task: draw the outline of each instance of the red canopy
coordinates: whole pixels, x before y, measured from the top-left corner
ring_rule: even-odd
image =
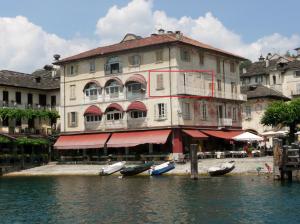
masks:
[[[208,135],[213,137],[220,138],[228,140],[232,140],[232,138],[244,132],[241,129],[240,131],[234,130],[225,131],[213,130],[202,130],[200,131]]]
[[[208,138],[208,136],[198,130],[188,130],[184,129],[183,132],[190,136],[194,138],[203,138],[201,139],[205,138]]]
[[[131,76],[126,80],[125,84],[127,84],[129,82],[137,82],[145,86],[146,86],[146,81],[145,77],[139,74],[135,74]]]
[[[99,148],[103,148],[110,134],[108,133],[100,133],[95,134],[88,134],[74,135],[70,135],[60,136],[54,145],[54,149],[55,148],[59,150],[64,150],[71,149],[69,150],[76,149],[82,149]]]
[[[128,106],[127,111],[133,110],[146,111],[147,111],[147,109],[144,103],[143,103],[139,101],[135,101],[133,102]]]
[[[114,109],[119,111],[122,112],[124,111],[121,105],[120,105],[116,103],[113,103],[111,104],[107,107],[105,111],[107,111],[109,109]]]
[[[85,111],[84,114],[85,115],[89,114],[94,115],[102,115],[102,112],[100,108],[94,105],[89,106]]]
[[[107,143],[107,147],[113,148],[120,147],[131,147],[143,144],[151,143],[152,144],[162,144],[166,143],[167,139],[170,134],[171,130],[153,130],[149,131],[145,131],[127,132],[113,133],[111,137]]]

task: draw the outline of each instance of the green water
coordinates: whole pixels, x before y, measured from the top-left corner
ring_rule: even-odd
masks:
[[[115,176],[105,177],[50,177],[0,178],[0,223],[109,223],[300,223],[299,211],[300,207],[300,183],[281,184],[265,177],[234,177],[202,178],[196,182],[186,177],[161,177],[157,178],[137,177],[119,179]]]

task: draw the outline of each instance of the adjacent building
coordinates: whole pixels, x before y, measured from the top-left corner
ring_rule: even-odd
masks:
[[[165,32],[161,29],[158,33],[144,38],[129,33],[119,43],[90,50],[55,62],[54,64],[60,66],[61,76],[60,82],[61,96],[61,136],[54,146],[66,156],[79,152],[90,159],[99,156],[105,158],[107,154],[129,156],[145,156],[172,153],[175,158],[184,153],[192,142],[197,143],[202,150],[217,150],[220,145],[215,141],[207,140],[213,138],[229,140],[233,136],[240,133],[242,126],[241,105],[246,99],[245,95],[240,93],[239,66],[242,57],[202,43],[185,36],[180,32]]]

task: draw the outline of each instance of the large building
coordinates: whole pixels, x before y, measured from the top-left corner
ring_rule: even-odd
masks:
[[[160,32],[144,38],[128,33],[121,42],[87,51],[55,62],[61,69],[61,135],[54,147],[68,154],[72,149],[79,150],[90,156],[112,154],[125,154],[129,157],[133,154],[157,154],[172,153],[175,158],[185,152],[191,142],[197,142],[203,151],[213,147],[216,151],[220,145],[215,141],[202,141],[209,137],[227,140],[240,132],[242,126],[241,113],[241,103],[245,101],[246,97],[240,93],[239,74],[239,63],[243,58],[233,54],[202,43],[184,36],[181,32],[165,32],[161,29]]]
[[[250,64],[251,65],[245,67],[241,73],[242,93],[246,94],[248,99],[243,105],[243,129],[267,136],[278,135],[276,134],[282,135],[283,131],[278,127],[263,126],[260,122],[265,110],[270,103],[276,100],[282,100],[286,101],[299,96],[300,94],[300,49],[296,48],[298,54],[294,57],[281,56],[277,54],[268,54],[266,58],[260,57],[258,61]],[[269,142],[271,146],[273,143]]]

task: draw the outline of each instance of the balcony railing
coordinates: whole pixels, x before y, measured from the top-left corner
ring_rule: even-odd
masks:
[[[219,118],[218,121],[218,126],[221,127],[231,127],[232,125],[232,119],[230,118]]]
[[[43,106],[44,105],[34,104],[35,105],[27,104],[19,104],[15,102],[12,102],[0,101],[0,107],[14,108],[23,109],[33,109],[50,110],[58,110],[58,106],[56,105],[48,105],[50,104]]]
[[[20,127],[8,127],[6,131],[2,128],[3,133],[4,132],[7,132],[9,134],[17,134],[34,135],[48,135],[52,134],[53,130],[52,128],[32,128],[24,127],[26,128]]]
[[[179,85],[177,91],[179,95],[188,95],[197,96],[210,97],[226,99],[233,100],[245,101],[247,100],[247,96],[244,94],[234,93],[226,91],[214,91],[214,93],[213,94],[211,89],[206,89],[198,87],[194,87]]]

